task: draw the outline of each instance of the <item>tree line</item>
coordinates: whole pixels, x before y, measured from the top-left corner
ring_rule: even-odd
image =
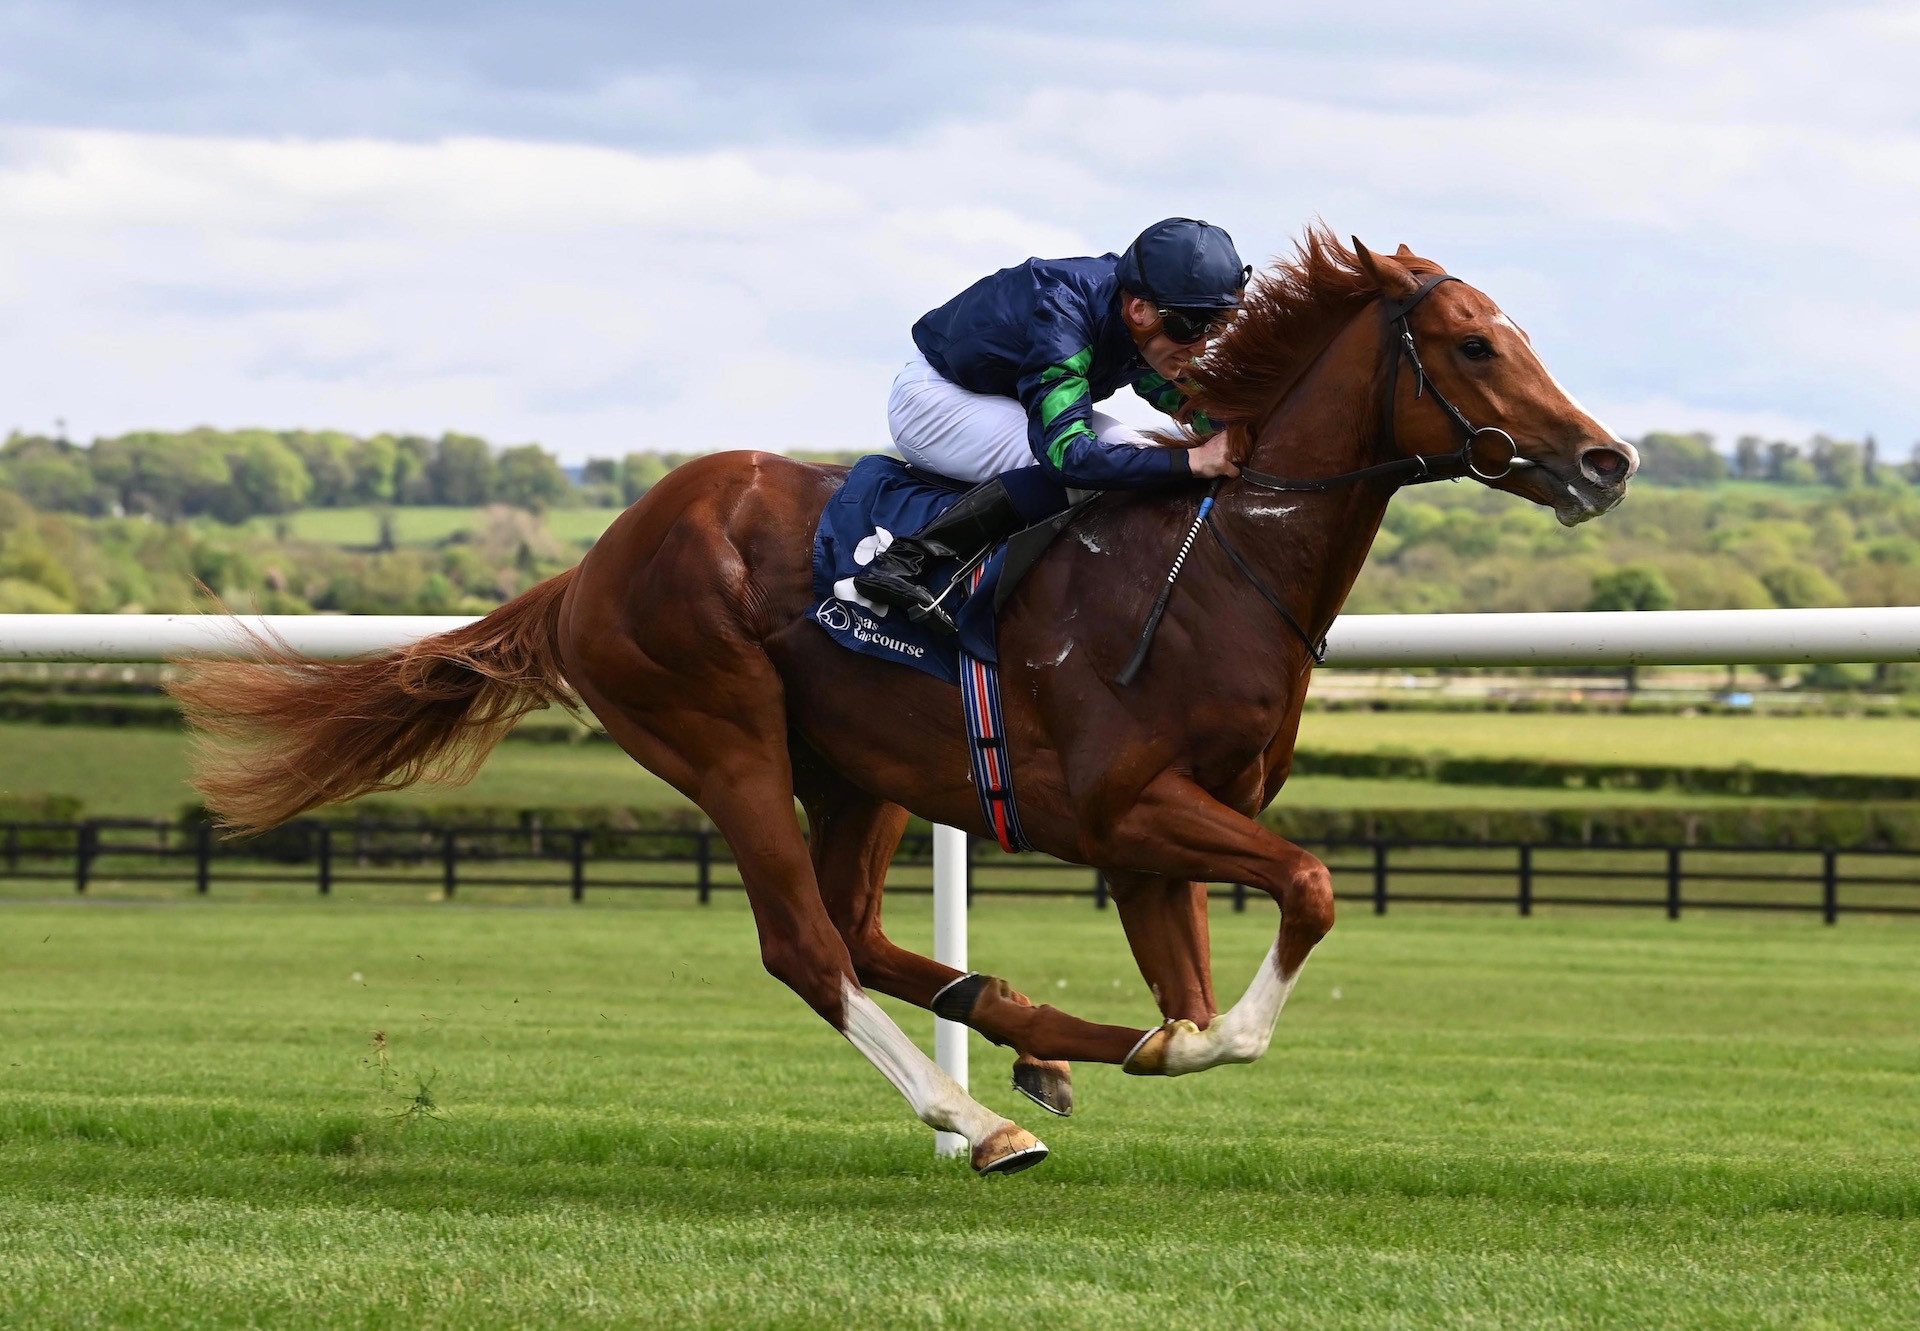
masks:
[[[574,475],[537,443],[498,447],[477,436],[449,431],[436,437],[387,433],[361,436],[333,430],[197,429],[179,432],[139,431],[96,439],[89,446],[50,436],[14,433],[0,447],[0,488],[14,491],[42,511],[97,516],[147,516],[169,521],[205,516],[230,523],[317,507],[505,504],[537,512],[554,507],[625,507],[693,453],[640,452],[589,461]],[[1745,435],[1725,454],[1706,433],[1653,432],[1638,439],[1644,484],[1695,487],[1734,480],[1837,489],[1897,488],[1920,482],[1920,453],[1898,465],[1883,461],[1872,436],[1858,443],[1818,435],[1800,444]],[[858,453],[809,453],[811,460],[852,462]]]
[[[449,432],[434,438],[408,434],[354,435],[339,431],[197,430],[179,432],[139,431],[97,439],[87,447],[61,438],[14,433],[0,447],[0,488],[13,491],[42,511],[108,516],[147,516],[169,521],[204,516],[231,523],[308,508],[371,505],[508,505],[536,512],[558,506],[625,506],[692,454],[642,452],[588,462],[577,481],[538,443],[496,447],[478,436]],[[819,459],[852,461],[858,454],[820,454]]]
[[[1698,487],[1732,479],[1790,486],[1824,486],[1836,489],[1896,487],[1920,483],[1920,443],[1916,443],[1906,461],[1894,464],[1882,457],[1880,446],[1871,434],[1856,442],[1817,434],[1800,443],[1743,434],[1730,452],[1722,452],[1711,434],[1651,432],[1635,442],[1642,456],[1642,477],[1655,484]]]

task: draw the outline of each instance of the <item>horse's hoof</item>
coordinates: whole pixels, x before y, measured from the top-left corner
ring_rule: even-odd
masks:
[[[971,1164],[976,1173],[982,1175],[1016,1173],[1038,1164],[1048,1156],[1048,1148],[1030,1133],[1008,1121],[971,1149]]]
[[[1023,1059],[1014,1064],[1012,1079],[1013,1088],[1050,1113],[1063,1118],[1071,1116],[1074,1107],[1070,1065],[1063,1062],[1027,1061]]]
[[[1197,1024],[1183,1018],[1169,1020],[1145,1035],[1129,1054],[1123,1064],[1123,1070],[1130,1075],[1170,1075],[1167,1070],[1167,1055],[1176,1033],[1200,1034]]]

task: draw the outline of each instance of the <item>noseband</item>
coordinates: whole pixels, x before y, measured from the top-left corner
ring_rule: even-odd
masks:
[[[1462,280],[1450,274],[1438,274],[1425,278],[1416,290],[1402,300],[1382,302],[1388,332],[1387,369],[1379,436],[1382,453],[1395,452],[1398,374],[1402,360],[1410,362],[1415,376],[1416,398],[1429,394],[1464,436],[1462,446],[1453,453],[1397,457],[1362,469],[1325,478],[1294,480],[1243,467],[1238,477],[1263,489],[1287,492],[1322,492],[1365,480],[1379,480],[1396,486],[1472,477],[1485,481],[1499,480],[1523,463],[1511,434],[1496,426],[1475,427],[1432,381],[1421,362],[1408,319],[1413,310],[1442,283]],[[1505,457],[1495,465],[1483,467],[1476,457],[1476,446],[1484,439],[1505,445]]]

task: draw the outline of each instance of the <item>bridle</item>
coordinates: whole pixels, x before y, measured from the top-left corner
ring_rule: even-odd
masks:
[[[1379,452],[1393,454],[1396,434],[1397,379],[1402,361],[1410,362],[1415,376],[1416,397],[1431,396],[1463,434],[1463,445],[1453,453],[1408,455],[1331,477],[1306,480],[1287,479],[1243,466],[1238,477],[1259,488],[1285,492],[1319,492],[1366,480],[1386,481],[1396,486],[1472,477],[1484,481],[1501,480],[1518,466],[1532,465],[1518,454],[1517,444],[1509,433],[1498,426],[1475,426],[1443,394],[1424,369],[1409,323],[1409,316],[1440,284],[1463,280],[1447,273],[1426,277],[1414,291],[1399,301],[1382,301],[1389,341],[1379,437]],[[1505,445],[1505,458],[1493,465],[1483,467],[1474,452],[1480,441],[1489,439]],[[1252,428],[1256,438],[1267,417],[1263,417]]]
[[[1383,299],[1382,307],[1387,335],[1385,381],[1377,443],[1380,454],[1395,452],[1398,376],[1402,360],[1412,363],[1417,397],[1430,395],[1464,436],[1460,448],[1450,453],[1405,455],[1335,476],[1303,480],[1281,477],[1246,467],[1239,468],[1238,479],[1261,489],[1280,492],[1325,492],[1363,481],[1378,481],[1393,487],[1469,477],[1489,482],[1504,478],[1516,468],[1535,464],[1519,455],[1516,441],[1499,426],[1475,426],[1447,399],[1423,368],[1408,317],[1440,284],[1463,280],[1448,273],[1426,277],[1413,292],[1398,300]],[[1133,656],[1116,677],[1117,684],[1129,685],[1141,670],[1180,571],[1202,524],[1208,527],[1231,562],[1304,645],[1315,664],[1325,663],[1327,646],[1326,634],[1311,635],[1222,531],[1214,514],[1223,478],[1214,480],[1174,561],[1165,584],[1147,620]],[[1475,449],[1484,439],[1505,445],[1505,458],[1483,467]],[[1251,426],[1255,439],[1281,402],[1277,402]]]

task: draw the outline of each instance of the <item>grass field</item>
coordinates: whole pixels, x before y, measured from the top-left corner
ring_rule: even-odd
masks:
[[[1043,1132],[1056,1156],[1033,1174],[983,1183],[944,1161],[875,1072],[762,973],[744,905],[728,898],[707,909],[662,900],[580,910],[347,905],[17,906],[0,909],[0,983],[8,1034],[0,1094],[0,1325],[1127,1326],[1911,1326],[1920,1303],[1920,929],[1758,920],[1665,921],[1577,915],[1525,922],[1466,915],[1347,918],[1314,959],[1266,1062],[1168,1082],[1081,1068],[1077,1117],[1049,1122],[1004,1088],[1005,1054],[975,1041],[975,1081],[985,1099]],[[1113,919],[1068,906],[997,902],[976,912],[975,961],[1092,1018],[1140,1023],[1151,1012]],[[1221,987],[1238,989],[1269,940],[1271,911],[1215,918]],[[925,944],[925,905],[904,901],[893,912],[901,941]]]
[[[1578,762],[1613,762],[1713,766],[1747,764],[1755,767],[1807,772],[1912,775],[1920,772],[1920,718],[1789,717],[1491,713],[1309,712],[1302,719],[1300,745],[1353,752],[1386,750],[1439,751],[1462,757],[1523,757]]]
[[[171,817],[195,797],[187,783],[189,740],[179,731],[6,724],[0,726],[0,795],[39,792],[83,797],[88,812],[96,816]],[[415,804],[489,802],[542,807],[573,805],[654,807],[684,803],[678,794],[606,742],[577,744],[507,743],[497,749],[477,779],[467,787],[423,787],[380,797]],[[1404,781],[1303,777],[1291,781],[1280,799],[1283,807],[1435,808],[1440,807],[1568,807],[1751,804],[1754,799],[1656,792],[1494,788]]]

